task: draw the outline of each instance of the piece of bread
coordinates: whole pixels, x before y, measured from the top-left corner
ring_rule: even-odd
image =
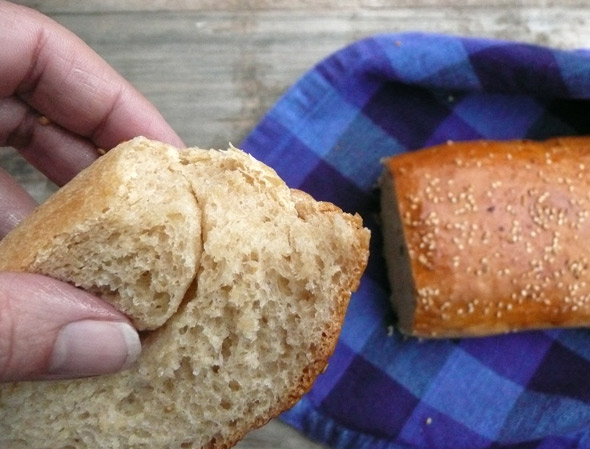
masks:
[[[419,337],[454,337],[477,336],[540,328],[589,326],[590,320],[590,138],[560,138],[543,142],[521,141],[496,142],[484,141],[452,143],[384,159],[385,169],[380,181],[385,250],[394,305],[402,332]]]
[[[176,148],[138,137],[110,151],[53,196],[0,243],[0,269],[41,273],[64,280],[101,296],[126,313],[142,332],[143,351],[138,364],[123,373],[79,380],[15,383],[0,385],[0,447],[17,448],[231,448],[248,430],[260,426],[295,403],[309,388],[316,377],[325,367],[339,334],[351,291],[356,290],[367,261],[369,235],[359,216],[346,214],[332,204],[318,202],[300,191],[289,189],[273,170],[235,148],[224,151]]]

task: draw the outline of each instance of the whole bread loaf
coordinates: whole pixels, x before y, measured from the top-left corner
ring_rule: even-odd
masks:
[[[309,195],[288,188],[273,170],[235,148],[224,151],[173,148],[141,137],[114,148],[59,191],[0,243],[0,270],[28,271],[53,276],[101,296],[127,314],[141,332],[143,351],[137,365],[120,374],[69,381],[7,383],[0,386],[0,448],[229,448],[247,433],[294,404],[324,369],[339,334],[351,292],[357,288],[367,261],[369,235],[359,216],[346,214],[332,204],[314,201]]]
[[[590,326],[590,138],[560,138],[543,142],[521,141],[494,142],[486,141],[450,143],[388,158],[381,181],[381,201],[386,255],[392,292],[392,302],[397,312],[400,330],[408,334],[423,337],[455,337],[487,335],[529,329],[582,326]]]

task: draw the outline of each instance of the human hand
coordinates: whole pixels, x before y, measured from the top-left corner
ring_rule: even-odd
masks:
[[[31,163],[58,185],[62,185],[99,156],[97,148],[111,148],[122,141],[140,135],[182,146],[180,139],[151,104],[94,52],[72,33],[38,12],[0,0],[0,146],[14,146]],[[127,318],[99,299],[62,282],[39,275],[20,273],[0,273],[0,381],[78,377],[110,373],[125,368],[139,356],[141,346],[137,332],[131,326]],[[0,239],[36,207],[36,203],[8,173],[0,169]]]

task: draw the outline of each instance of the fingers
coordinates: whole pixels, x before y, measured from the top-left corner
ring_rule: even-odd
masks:
[[[121,141],[140,135],[182,146],[182,142],[157,111],[147,100],[76,36],[55,22],[33,10],[0,0],[0,104],[0,146],[10,145],[19,149],[26,159],[58,185],[62,185],[98,157],[97,148],[108,150]],[[0,193],[0,215],[0,237],[22,218],[25,211],[31,211],[32,200],[2,172],[0,181]]]
[[[34,209],[37,205],[34,199],[11,177],[4,170],[0,169],[0,239],[2,238]]]
[[[19,99],[14,97],[0,99],[0,142],[19,149],[20,153],[34,166],[43,173],[52,181],[60,186],[66,183],[80,171],[92,163],[98,156],[97,150],[93,144],[86,140],[72,134],[41,116],[29,106]]]
[[[0,98],[18,97],[40,114],[47,117],[64,132],[73,134],[100,148],[109,149],[122,141],[141,135],[182,147],[182,142],[155,108],[147,100],[83,42],[73,34],[55,22],[35,11],[0,0],[0,80]],[[55,150],[39,139],[24,139],[33,160],[39,153]],[[70,161],[69,156],[80,150],[82,140],[71,139],[63,142],[66,146],[61,156],[67,165]],[[36,127],[24,126],[25,133],[35,131]],[[5,125],[0,122],[0,135]],[[82,151],[88,149],[82,144]],[[0,145],[7,143],[0,141]]]
[[[57,379],[92,376],[117,372],[130,366],[140,354],[141,346],[138,335],[126,319],[113,308],[98,299],[67,284],[40,275],[0,272],[0,381]]]

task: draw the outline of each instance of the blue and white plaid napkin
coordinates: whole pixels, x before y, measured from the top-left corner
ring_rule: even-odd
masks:
[[[326,373],[319,377],[310,393],[281,417],[312,438],[336,448],[398,449],[407,448],[465,449],[496,448],[547,449],[590,448],[590,330],[539,331],[477,339],[429,341],[404,338],[393,329],[395,317],[390,307],[378,215],[378,194],[375,185],[382,168],[379,161],[386,156],[451,140],[532,138],[543,139],[558,135],[590,134],[590,52],[562,51],[517,43],[414,33],[381,35],[357,42],[325,59],[305,75],[277,102],[241,146],[277,170],[289,185],[336,204],[347,211],[360,213],[373,232],[369,265],[358,293],[353,295],[341,337]]]

